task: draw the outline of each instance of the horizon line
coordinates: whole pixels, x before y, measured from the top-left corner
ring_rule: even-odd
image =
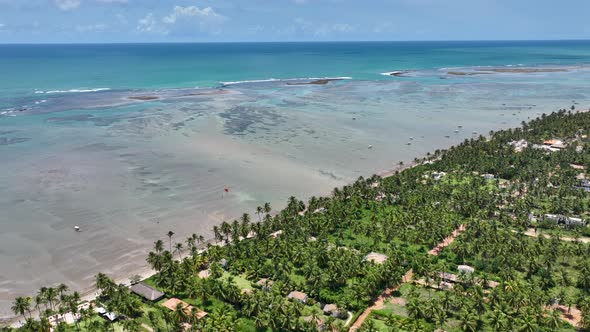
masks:
[[[0,46],[7,45],[118,45],[141,44],[145,45],[152,44],[280,44],[321,43],[430,43],[453,42],[566,42],[570,41],[586,42],[590,42],[590,39],[483,39],[479,40],[473,39],[460,39],[454,40],[450,39],[448,40],[327,40],[323,41],[313,40],[287,41],[198,41],[135,41],[91,42],[20,42],[4,43],[0,42]]]

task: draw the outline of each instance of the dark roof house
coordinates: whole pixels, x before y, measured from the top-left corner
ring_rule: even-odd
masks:
[[[130,286],[130,290],[131,292],[140,296],[149,301],[156,301],[160,299],[164,296],[164,293],[142,282]]]

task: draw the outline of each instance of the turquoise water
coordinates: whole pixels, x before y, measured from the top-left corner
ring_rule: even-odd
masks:
[[[383,79],[378,73],[409,69],[431,69],[451,67],[561,64],[590,64],[590,41],[531,41],[527,42],[388,42],[346,43],[247,43],[225,44],[158,44],[82,45],[0,45],[0,92],[2,96],[29,93],[34,90],[65,90],[85,88],[165,88],[216,86],[221,82],[266,79],[270,78],[333,77],[347,76],[365,80]]]
[[[125,282],[128,276],[146,270],[145,256],[154,241],[173,229],[179,241],[194,232],[209,236],[211,227],[267,202],[279,209],[291,194],[302,198],[326,193],[361,176],[387,171],[437,148],[445,148],[489,130],[517,126],[522,121],[565,107],[587,109],[590,105],[590,41],[559,42],[318,43],[87,45],[0,45],[0,239],[0,265],[13,267],[0,271],[0,313],[8,315],[12,297],[32,294],[41,286],[65,282],[77,290],[88,291],[95,273],[102,271]],[[323,77],[344,79],[309,84]],[[77,224],[83,232],[72,231]],[[395,71],[399,76],[383,75]]]

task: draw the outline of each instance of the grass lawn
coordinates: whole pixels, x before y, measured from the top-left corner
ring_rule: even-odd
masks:
[[[230,278],[231,277],[233,277],[233,281],[236,286],[241,290],[242,289],[251,289],[253,288],[251,282],[247,280],[244,276],[239,276],[233,275],[226,271],[225,270],[221,278],[222,280],[226,280]]]

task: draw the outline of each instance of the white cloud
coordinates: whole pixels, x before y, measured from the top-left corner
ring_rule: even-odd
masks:
[[[141,32],[166,34],[169,32],[158,25],[156,20],[154,17],[153,13],[148,13],[146,16],[138,21],[137,30]]]
[[[115,16],[120,23],[124,24],[128,24],[128,20],[126,16],[125,15],[121,13],[117,13]]]
[[[314,32],[314,35],[321,37],[329,36],[335,34],[344,34],[352,32],[355,30],[355,27],[349,24],[336,23],[334,24],[323,24],[317,27]]]
[[[76,26],[76,30],[79,32],[98,32],[106,30],[108,27],[107,25],[103,24],[96,24],[92,25],[80,25]]]
[[[55,5],[61,10],[66,11],[75,9],[79,7],[82,1],[78,0],[55,0]]]
[[[317,37],[327,37],[332,35],[345,34],[353,32],[357,29],[355,26],[345,23],[337,23],[329,24],[325,23],[321,24],[315,24],[302,18],[296,18],[294,21],[298,30],[303,33],[309,35],[313,35]]]
[[[0,30],[4,28],[6,25],[1,23],[0,24]]]
[[[225,20],[225,17],[217,13],[210,7],[208,7],[201,9],[195,6],[189,6],[185,7],[179,6],[175,6],[173,11],[170,15],[163,17],[162,21],[167,24],[175,24],[179,18],[194,18],[202,20],[222,21]]]
[[[219,14],[211,7],[200,8],[195,6],[175,6],[170,14],[158,19],[151,13],[138,21],[137,30],[141,32],[150,33],[171,34],[189,36],[195,32],[195,28],[198,28],[198,31],[212,33],[219,33],[221,24],[228,19],[224,16]]]

